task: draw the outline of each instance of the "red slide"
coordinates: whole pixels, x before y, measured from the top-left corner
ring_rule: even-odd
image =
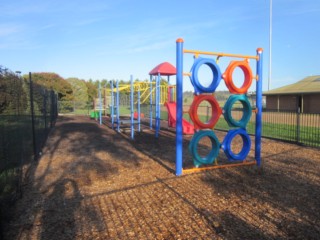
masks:
[[[167,107],[168,113],[168,123],[170,127],[176,127],[176,103],[174,102],[166,102],[165,105]],[[194,134],[194,126],[190,123],[184,119],[182,119],[183,130],[183,134]]]

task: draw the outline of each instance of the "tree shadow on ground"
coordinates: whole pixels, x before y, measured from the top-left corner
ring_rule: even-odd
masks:
[[[90,224],[93,229],[102,227],[98,224],[101,219],[93,207],[81,205],[82,198],[82,194],[79,189],[92,185],[99,179],[110,179],[119,173],[119,168],[125,168],[130,169],[140,167],[139,157],[134,152],[124,146],[120,147],[122,142],[127,142],[121,136],[105,129],[94,122],[91,123],[86,120],[81,122],[78,117],[64,117],[59,119],[54,130],[50,134],[47,145],[43,150],[43,154],[41,158],[31,166],[28,175],[28,184],[25,188],[25,193],[24,202],[28,205],[21,205],[17,207],[14,216],[17,227],[15,231],[10,231],[7,236],[8,239],[19,239],[21,238],[32,239],[29,230],[31,226],[39,228],[39,232],[36,238],[43,239],[76,239],[76,232],[80,232],[75,223],[81,216],[90,219]]]
[[[315,239],[320,233],[319,221],[320,217],[319,198],[320,194],[318,178],[319,174],[315,168],[309,167],[314,165],[315,161],[304,157],[299,153],[301,149],[291,145],[290,151],[266,155],[266,160],[262,174],[258,174],[255,168],[225,169],[217,174],[212,171],[208,172],[202,176],[202,181],[212,188],[213,192],[224,198],[227,202],[237,196],[238,200],[248,203],[256,212],[254,213],[260,220],[278,228],[278,234],[280,232],[283,236],[274,234],[275,238],[287,237],[298,239]],[[237,224],[231,224],[223,226],[229,231],[235,232],[242,231]],[[243,208],[244,213],[249,211]],[[242,204],[239,204],[240,209]]]
[[[154,161],[173,174],[175,173],[175,148],[172,146],[175,146],[175,131],[168,131],[168,129],[162,126],[163,129],[159,131],[158,139],[155,135],[155,130],[150,128],[149,122],[144,119],[141,123],[139,132],[137,124],[134,125],[134,139],[131,138],[131,125],[127,123],[120,125],[120,132],[117,131],[117,126],[116,124],[112,127],[111,119],[108,117],[103,120],[104,125],[112,129],[120,136],[121,136],[136,149],[140,152],[147,156]],[[187,140],[184,141],[187,142]]]
[[[303,236],[313,239],[320,235],[320,231],[318,222],[320,218],[319,199],[319,174],[317,162],[313,160],[317,156],[304,156],[302,148],[295,145],[275,142],[270,144],[268,140],[263,139],[263,145],[267,145],[262,154],[264,167],[262,170],[255,167],[247,167],[209,171],[198,175],[206,185],[212,189],[214,194],[218,194],[218,201],[221,202],[221,198],[226,200],[226,204],[231,200],[235,206],[230,206],[236,212],[229,212],[228,205],[220,207],[219,211],[214,213],[220,223],[219,231],[224,232],[224,236],[236,237],[240,235],[248,239],[292,238],[303,238]],[[146,131],[136,134],[133,146],[173,173],[175,166],[175,134],[169,131],[159,131],[159,138],[155,138],[155,132],[147,129]],[[180,198],[190,205],[195,197],[200,205],[194,207],[200,214],[205,205],[197,194],[188,193],[186,199],[182,193]],[[184,166],[188,167],[193,165],[187,148],[190,138],[184,137]],[[183,186],[192,191],[197,192],[200,190],[191,188],[192,183],[184,182]],[[219,162],[227,162],[226,158],[223,153],[219,155]],[[247,159],[254,159],[253,148]],[[241,207],[246,215],[241,217]],[[223,134],[218,139],[223,141]],[[255,222],[249,218],[257,218]],[[231,224],[232,221],[240,224]],[[202,187],[197,182],[196,186]],[[244,207],[247,202],[249,207]],[[265,228],[262,223],[266,222]]]
[[[298,152],[300,148],[288,147],[287,151],[265,149],[263,155],[267,160],[264,165],[264,170],[261,174],[251,167],[222,169],[177,177],[165,171],[165,175],[159,170],[164,168],[170,172],[174,172],[175,149],[175,134],[169,131],[161,131],[157,140],[153,132],[146,128],[142,133],[136,133],[134,141],[130,140],[130,131],[120,133],[93,122],[71,120],[58,123],[55,130],[50,136],[43,156],[31,172],[31,179],[34,184],[29,185],[30,193],[25,201],[25,205],[16,212],[17,219],[21,215],[8,239],[73,239],[77,238],[128,239],[214,239],[219,237],[229,239],[267,239],[304,238],[315,239],[319,234],[319,191],[317,179],[319,173],[317,164]],[[144,173],[143,181],[118,184],[121,179],[115,177],[123,178],[137,168],[137,175]],[[142,162],[140,153],[147,156],[162,167],[149,161]],[[101,180],[106,180],[102,189],[96,189],[95,184]],[[147,171],[140,171],[145,162]],[[189,139],[185,138],[184,146],[188,144]],[[92,192],[85,192],[87,185]],[[38,229],[38,233],[34,233],[34,229]]]

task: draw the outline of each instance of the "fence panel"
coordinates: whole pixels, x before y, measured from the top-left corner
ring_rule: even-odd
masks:
[[[5,69],[0,66],[0,202],[4,207],[6,202],[14,200],[21,195],[21,184],[23,180],[23,174],[22,170],[24,166],[27,166],[30,161],[37,157],[42,148],[48,134],[50,128],[54,125],[57,115],[56,105],[57,101],[57,96],[53,92],[47,90],[40,85],[34,84],[29,79],[25,79],[9,70]]]
[[[320,114],[312,114],[287,111],[264,110],[262,117],[262,121],[263,129],[262,136],[265,137],[287,141],[313,147],[320,147]],[[210,118],[211,108],[210,106],[199,106],[198,113],[203,122],[207,122]],[[222,114],[214,129],[226,131],[230,129],[230,128],[224,118]],[[247,132],[250,134],[255,134],[255,114],[253,113],[247,126]],[[240,119],[242,115],[242,109],[232,109],[232,116],[236,119]],[[191,122],[189,115],[187,113],[183,116],[187,121]],[[189,106],[184,106],[184,111],[188,110]]]
[[[320,114],[314,114],[300,113],[289,111],[268,110],[264,110],[262,117],[262,136],[265,137],[282,140],[314,147],[320,147]],[[204,104],[198,107],[198,114],[200,119],[204,122],[210,121],[211,115],[211,106]],[[222,114],[214,129],[226,131],[230,129],[230,128],[224,118]],[[247,126],[247,132],[250,134],[255,134],[255,114],[253,113]],[[120,115],[125,116],[130,116],[130,105],[121,104],[120,109]],[[232,117],[236,119],[241,119],[242,115],[242,111],[241,106],[238,106],[232,110]],[[147,119],[150,117],[150,104],[141,104],[141,111]],[[161,106],[161,112],[160,116],[161,120],[168,120],[168,115],[167,110],[165,106]],[[192,122],[188,113],[190,105],[183,105],[184,117],[187,121]],[[153,118],[155,118],[155,105],[153,105],[152,110]],[[74,113],[81,112],[73,110],[71,107],[69,113]],[[71,106],[75,103],[69,101],[66,105]],[[61,109],[62,103],[60,101],[59,105]],[[93,109],[92,107],[88,107],[89,109]],[[83,110],[88,112],[91,110],[87,110]]]
[[[59,101],[58,104],[58,112],[62,114],[66,114],[83,115],[89,115],[92,110],[93,112],[94,108],[93,103],[88,101]]]
[[[316,114],[300,113],[299,115],[298,113],[299,119],[299,128],[298,126],[299,131],[299,135],[298,142],[304,144],[308,146],[316,147],[320,147],[320,114]]]
[[[288,111],[282,111],[280,112],[271,110],[268,110],[264,111],[262,116],[263,116],[262,122],[263,126],[263,136],[292,142],[297,142],[297,113]]]

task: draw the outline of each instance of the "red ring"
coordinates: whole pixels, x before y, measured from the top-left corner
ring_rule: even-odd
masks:
[[[252,83],[252,72],[250,67],[247,61],[245,60],[243,61],[231,61],[224,74],[223,73],[223,78],[225,81],[226,85],[230,92],[231,93],[239,94],[243,94],[247,92]],[[232,78],[233,72],[236,67],[238,67],[243,71],[244,75],[244,82],[242,86],[240,88],[236,87],[234,83]]]
[[[213,95],[195,95],[192,103],[190,107],[189,112],[190,117],[194,124],[194,127],[196,130],[201,129],[213,129],[219,118],[222,113],[222,111],[217,101],[214,97]],[[202,101],[208,101],[211,106],[211,117],[207,123],[202,122],[199,118],[197,111],[199,106]]]

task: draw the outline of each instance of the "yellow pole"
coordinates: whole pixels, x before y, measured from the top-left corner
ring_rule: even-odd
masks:
[[[191,173],[203,171],[208,170],[214,169],[225,168],[241,166],[256,165],[256,161],[248,162],[244,161],[243,163],[228,164],[222,165],[218,165],[207,167],[197,168],[187,169],[183,169],[183,174],[186,173]]]
[[[201,54],[204,55],[212,55],[222,57],[233,57],[240,58],[253,59],[258,60],[258,56],[243,55],[239,54],[230,54],[226,53],[212,52],[203,51],[195,50],[186,50],[186,49],[182,51],[185,53],[189,53],[197,55]]]

